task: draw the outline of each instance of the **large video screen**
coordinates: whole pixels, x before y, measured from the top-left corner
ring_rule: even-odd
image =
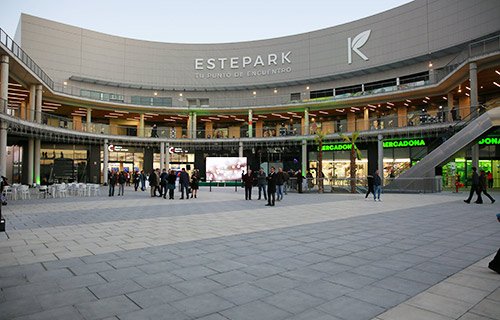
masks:
[[[206,181],[228,181],[241,180],[243,170],[246,174],[247,168],[247,157],[206,157]]]

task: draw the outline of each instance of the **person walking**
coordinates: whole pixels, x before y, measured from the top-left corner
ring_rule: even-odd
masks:
[[[174,195],[175,185],[177,177],[175,174],[174,170],[169,170],[169,173],[167,179],[167,186],[169,190],[169,200],[174,200]]]
[[[482,200],[481,193],[479,187],[479,176],[477,173],[477,169],[476,167],[472,167],[472,184],[469,195],[468,199],[464,200],[465,203],[469,203],[472,199],[474,192],[477,194],[477,198],[475,202],[479,204],[483,202]]]
[[[157,130],[157,125],[155,124],[154,123],[152,129],[151,133],[151,137],[158,137]]]
[[[111,170],[111,173],[109,177],[109,197],[114,196],[115,187],[117,183],[118,179],[118,177],[115,171],[113,170]]]
[[[374,194],[374,201],[381,201],[380,197],[381,191],[381,182],[382,184],[381,178],[379,175],[379,170],[377,169],[373,175]]]
[[[289,183],[290,181],[290,176],[288,172],[284,171],[283,172],[284,181],[283,188],[284,195],[288,195],[287,191],[290,187]]]
[[[194,194],[194,198],[197,198],[197,194],[199,187],[199,171],[197,170],[195,170],[191,178],[191,187],[192,193],[191,192],[191,197],[192,199]]]
[[[181,197],[180,199],[184,199],[184,189],[186,192],[186,199],[189,199],[189,185],[190,179],[188,174],[185,169],[186,168],[182,168],[180,176]]]
[[[368,197],[368,196],[371,192],[374,196],[375,199],[374,183],[374,179],[372,175],[368,175],[367,178],[368,188],[367,192],[365,196],[365,200],[369,200]]]
[[[276,184],[276,177],[275,168],[271,166],[271,171],[268,176],[267,178],[268,184],[268,202],[265,206],[275,206],[275,202]]]
[[[140,175],[138,171],[136,170],[134,170],[133,176],[132,178],[134,183],[134,187],[135,191],[137,191],[139,186],[140,180]]]
[[[157,177],[154,171],[151,173],[150,174],[148,180],[150,187],[151,190],[150,191],[151,197],[156,197],[156,187],[158,182]]]
[[[252,194],[253,180],[252,170],[250,169],[249,169],[246,174],[244,174],[242,178],[244,183],[245,189],[245,200],[252,200],[251,197]]]
[[[487,189],[487,176],[485,170],[481,170],[480,172],[479,181],[479,186],[480,192],[481,192],[489,198],[492,204],[496,201],[488,194]],[[478,203],[480,202],[475,202]],[[481,201],[480,203],[482,203]]]
[[[261,167],[259,172],[258,172],[256,177],[257,179],[257,184],[259,192],[259,195],[258,200],[261,200],[261,195],[263,191],[264,199],[267,200],[267,196],[266,185],[267,184],[266,173],[265,173],[263,168]]]
[[[297,182],[297,187],[298,193],[303,193],[303,182],[304,176],[303,178],[302,171],[300,170],[298,170],[296,174]]]
[[[139,180],[141,184],[141,190],[144,191],[145,191],[146,187],[147,176],[146,175],[143,170],[142,169],[139,175]]]
[[[125,173],[122,171],[121,171],[118,177],[119,190],[118,191],[118,196],[123,196],[124,194],[124,187],[127,180]]]
[[[278,172],[276,174],[276,181],[277,197],[276,201],[278,201],[279,202],[283,200],[283,187],[285,180],[282,168],[278,168]]]

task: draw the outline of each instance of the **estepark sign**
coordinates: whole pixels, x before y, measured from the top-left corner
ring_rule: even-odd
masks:
[[[394,148],[409,147],[426,146],[425,140],[421,139],[413,139],[409,140],[405,140],[383,141],[383,148]],[[325,144],[321,147],[323,151],[337,151],[352,150],[352,144],[344,143],[342,144]]]

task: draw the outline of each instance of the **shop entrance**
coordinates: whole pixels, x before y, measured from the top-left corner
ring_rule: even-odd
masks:
[[[123,171],[126,173],[132,174],[134,170],[134,163],[132,162],[109,162],[108,165],[108,172],[111,172],[111,170],[115,170],[117,172]],[[135,169],[138,170],[138,168]]]

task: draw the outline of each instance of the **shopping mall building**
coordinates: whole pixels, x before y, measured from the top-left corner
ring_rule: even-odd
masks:
[[[205,158],[211,156],[245,156],[251,169],[258,169],[264,163],[317,173],[318,144],[314,137],[318,131],[328,133],[323,142],[323,172],[325,177],[335,179],[350,178],[350,150],[339,134],[361,131],[356,145],[363,155],[357,162],[357,176],[363,177],[380,167],[385,177],[398,177],[418,162],[425,166],[407,177],[442,176],[444,186],[452,184],[454,174],[459,173],[463,181],[473,164],[493,173],[496,186],[500,186],[500,140],[496,136],[496,107],[500,105],[500,2],[496,0],[416,0],[407,4],[363,19],[321,30],[278,38],[247,42],[214,44],[184,44],[153,42],[119,37],[22,14],[14,38],[0,30],[1,81],[0,94],[1,102],[0,159],[1,173],[13,182],[29,184],[57,181],[104,182],[109,168],[150,170],[165,167],[199,169],[203,178],[205,171]],[[419,161],[431,157],[435,162]]]

